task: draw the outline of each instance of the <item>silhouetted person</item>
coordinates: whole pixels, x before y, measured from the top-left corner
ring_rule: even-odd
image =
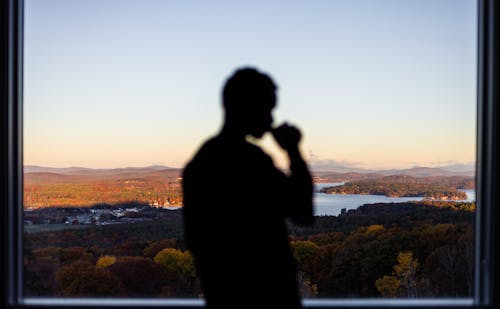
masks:
[[[272,130],[272,111],[276,104],[276,87],[270,77],[252,68],[243,68],[235,72],[227,81],[223,90],[223,104],[225,112],[225,120],[221,131],[202,146],[185,168],[183,176],[185,235],[188,249],[193,253],[197,270],[208,307],[219,308],[297,308],[301,307],[297,283],[295,262],[289,244],[285,218],[290,218],[297,223],[307,224],[312,222],[313,216],[312,198],[313,188],[311,176],[298,148],[301,137],[299,130],[286,124]],[[279,145],[287,152],[290,160],[290,175],[286,175],[275,167],[271,158],[258,147],[246,141],[248,135],[260,138],[267,132],[271,132]]]

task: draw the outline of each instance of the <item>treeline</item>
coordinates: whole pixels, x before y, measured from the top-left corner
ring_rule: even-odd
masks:
[[[301,227],[290,224],[291,243],[299,268],[300,289],[304,297],[464,297],[472,294],[475,207],[473,203],[430,202],[422,203],[410,203],[365,205],[336,217],[332,216],[317,217],[314,227]],[[86,229],[45,232],[25,234],[25,291],[28,296],[117,296],[140,297],[199,297],[201,292],[191,256],[184,246],[181,211],[171,211],[168,216],[159,221],[107,226],[92,226]]]
[[[167,205],[182,205],[182,190],[180,181],[176,178],[171,178],[149,177],[150,178],[88,181],[68,182],[51,182],[43,183],[27,180],[24,187],[24,194],[23,203],[26,208],[59,207],[90,207],[96,204],[109,204],[116,205],[130,202],[131,201],[142,204]],[[26,177],[32,177],[29,173]]]
[[[382,195],[389,197],[420,197],[438,200],[466,200],[467,196],[465,192],[457,190],[460,189],[470,188],[473,183],[473,179],[464,177],[422,177],[398,176],[388,176],[386,177],[349,182],[339,186],[322,188],[319,192],[330,194],[359,194]]]

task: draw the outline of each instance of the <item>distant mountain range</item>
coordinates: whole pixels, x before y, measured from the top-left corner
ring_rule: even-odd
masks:
[[[138,173],[146,173],[155,171],[172,170],[181,170],[178,168],[174,168],[166,166],[158,165],[149,166],[143,167],[131,167],[108,169],[87,168],[83,167],[66,167],[62,168],[54,167],[50,167],[31,165],[25,165],[24,168],[24,173],[54,173],[58,174],[81,175],[110,174]]]
[[[312,171],[316,174],[323,174],[327,173],[340,174],[352,173],[361,174],[371,174],[384,176],[395,175],[404,175],[416,177],[449,176],[475,176],[475,166],[472,164],[454,164],[443,166],[434,167],[416,166],[410,168],[396,169],[366,169],[353,166],[340,164],[334,161],[325,161],[311,164]]]
[[[28,165],[23,168],[25,176],[24,180],[26,184],[68,183],[88,183],[107,180],[112,181],[130,179],[163,179],[164,181],[181,176],[182,169],[163,166],[132,167],[109,169],[99,169],[79,167],[72,167],[60,168]]]
[[[457,164],[448,166],[436,167],[415,167],[404,169],[373,170],[340,165],[330,166],[320,166],[312,164],[312,172],[314,176],[326,178],[344,178],[349,179],[370,178],[374,178],[393,175],[403,175],[415,177],[454,176],[475,176],[474,166],[469,164]],[[108,169],[103,169],[79,167],[66,167],[62,168],[27,165],[24,168],[24,173],[28,174],[37,174],[41,177],[43,173],[46,177],[67,176],[97,176],[100,178],[110,177],[111,178],[142,175],[147,176],[159,176],[181,174],[182,169],[159,165],[148,166],[144,167],[131,167]],[[69,180],[73,177],[66,177]]]
[[[464,170],[460,171],[447,169],[442,167],[414,167],[407,169],[396,169],[376,171],[384,175],[404,175],[416,177],[421,177],[442,176],[475,176],[475,170],[470,170],[466,171]]]

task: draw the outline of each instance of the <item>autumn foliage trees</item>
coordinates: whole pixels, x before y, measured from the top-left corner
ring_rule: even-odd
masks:
[[[303,297],[471,297],[473,290],[474,262],[474,203],[426,202],[411,203],[366,205],[337,217],[317,217],[315,226],[309,228],[290,225],[291,245],[298,268],[299,287]],[[28,296],[53,296],[84,297],[90,296],[149,297],[201,297],[201,292],[192,257],[184,245],[180,212],[174,211],[160,221],[108,226],[93,226],[83,229],[30,233],[25,234],[24,272],[25,278],[25,291]]]
[[[25,265],[26,292],[31,296],[48,296],[97,297],[111,296],[118,297],[154,297],[158,296],[167,297],[196,297],[201,293],[198,280],[195,275],[193,261],[189,252],[178,249],[170,248],[163,249],[152,258],[145,256],[122,256],[104,255],[97,258],[90,250],[69,248],[67,249],[55,248],[33,250],[27,257]]]
[[[418,297],[416,275],[419,264],[413,257],[412,252],[400,252],[397,257],[397,264],[393,266],[392,275],[386,275],[376,280],[375,285],[382,296],[391,297],[401,296],[412,297]]]
[[[28,208],[59,207],[89,207],[100,204],[116,205],[130,203],[160,206],[175,205],[182,205],[182,193],[181,184],[176,174],[168,177],[138,175],[138,174],[117,176],[108,178],[93,176],[88,176],[30,173],[26,173],[25,177],[23,205]],[[56,176],[64,177],[62,179]]]

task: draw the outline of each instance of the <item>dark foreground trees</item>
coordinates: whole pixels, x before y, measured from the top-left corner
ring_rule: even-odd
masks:
[[[436,203],[422,202],[417,203],[383,204],[366,205],[337,217],[317,217],[315,226],[308,228],[290,226],[291,243],[298,265],[300,289],[304,297],[465,297],[472,296],[474,244],[474,203]],[[52,232],[43,232],[25,235],[25,288],[27,296],[54,296],[85,297],[89,296],[150,297],[201,297],[201,290],[194,269],[192,257],[184,246],[179,215],[173,212],[171,217],[159,222],[139,223]]]

